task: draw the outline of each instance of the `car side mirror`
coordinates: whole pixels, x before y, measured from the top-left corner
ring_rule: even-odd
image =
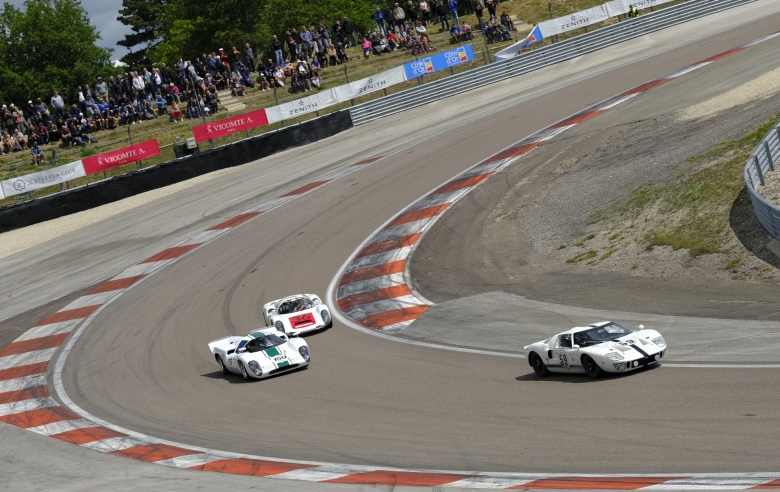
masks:
[[[578,345],[573,345],[572,349],[575,350],[579,350],[580,348],[580,346]]]
[[[639,328],[640,330],[644,329],[644,325],[641,325],[640,323]]]

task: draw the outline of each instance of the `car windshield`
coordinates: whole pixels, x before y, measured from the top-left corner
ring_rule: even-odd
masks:
[[[605,325],[588,329],[574,334],[574,344],[581,346],[585,346],[597,344],[602,342],[614,340],[621,337],[632,333],[632,331],[614,322],[611,322]]]
[[[305,310],[312,308],[312,301],[306,297],[299,297],[294,299],[288,299],[282,302],[277,309],[277,314],[288,314]]]
[[[285,343],[285,340],[272,334],[261,334],[255,339],[251,340],[246,343],[246,351],[250,353],[258,352],[263,350],[281,345]]]

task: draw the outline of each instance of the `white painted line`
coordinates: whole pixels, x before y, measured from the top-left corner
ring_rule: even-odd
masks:
[[[153,444],[153,441],[146,440],[131,436],[125,436],[123,437],[117,437],[83,444],[80,446],[94,450],[107,453],[122,450],[141,445],[146,445]]]
[[[469,192],[471,188],[469,187],[445,193],[441,193],[433,195],[430,195],[417,201],[405,210],[408,211],[422,209],[446,203],[454,202],[462,196]]]
[[[118,294],[122,290],[114,290],[90,295],[85,295],[78,298],[58,311],[59,312],[67,311],[89,306],[102,305],[110,299]]]
[[[341,467],[329,467],[326,465],[314,468],[304,468],[287,472],[271,476],[276,479],[296,480],[312,482],[317,482],[336,479],[350,474],[353,472],[346,471]]]
[[[339,287],[336,298],[341,299],[345,297],[362,293],[369,292],[398,285],[404,285],[405,283],[402,273],[395,273],[386,276],[378,277],[360,281],[352,282],[343,286]]]
[[[47,398],[39,398],[31,399],[0,405],[0,416],[15,414],[43,408],[59,406],[52,398],[45,397]]]
[[[473,477],[442,485],[442,487],[457,487],[475,489],[504,489],[525,484],[537,479],[536,477],[520,479],[516,478],[490,477]]]
[[[232,229],[233,228],[224,228],[226,229],[207,230],[200,233],[193,237],[186,240],[179,244],[179,246],[183,246],[188,245],[205,243],[212,240],[221,235]],[[228,220],[229,218],[224,219]]]
[[[764,478],[741,478],[705,478],[701,479],[697,478],[671,480],[663,483],[643,488],[640,490],[742,490],[762,484],[772,480]]]
[[[50,360],[57,348],[56,346],[52,348],[29,352],[2,357],[0,359],[0,370],[27,365],[33,364]]]
[[[0,393],[16,391],[36,386],[46,386],[45,374],[41,373],[36,375],[27,376],[19,378],[2,381],[0,381]]]
[[[404,259],[407,257],[412,247],[408,246],[373,255],[363,257],[353,262],[347,269],[345,273],[355,270],[371,267],[388,263]]]
[[[20,341],[34,339],[64,333],[68,333],[84,319],[80,318],[78,319],[70,320],[62,322],[48,324],[34,327],[28,330],[16,339],[13,341]]]
[[[147,263],[143,263],[130,267],[110,280],[115,280],[142,275],[148,275],[173,261],[172,259],[170,260],[166,260]]]
[[[374,236],[373,239],[369,244],[398,238],[414,234],[420,232],[431,223],[432,218],[427,218],[420,220],[411,222],[387,228],[383,230]]]
[[[352,319],[359,320],[371,315],[406,308],[424,305],[424,303],[412,295],[403,296],[367,303],[352,307],[343,312]]]
[[[67,420],[39,426],[26,429],[43,435],[53,435],[79,429],[97,427],[96,423],[83,419],[79,419],[75,420]]]
[[[231,459],[223,454],[213,453],[200,453],[198,454],[192,454],[170,459],[157,461],[157,464],[179,468],[189,468],[220,460]]]

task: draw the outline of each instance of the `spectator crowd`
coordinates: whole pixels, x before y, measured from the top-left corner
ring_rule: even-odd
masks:
[[[360,46],[364,57],[391,52],[401,48],[417,54],[434,50],[427,29],[440,23],[442,32],[449,31],[451,44],[467,41],[474,38],[471,26],[461,20],[462,15],[475,14],[483,34],[489,42],[512,39],[508,32],[515,29],[511,19],[504,11],[499,19],[497,13],[498,0],[407,0],[406,4],[397,3],[376,9],[373,18],[377,29],[361,36],[350,19],[336,20],[330,28],[323,23],[291,29],[280,36],[273,35],[269,47],[272,55],[263,63],[248,42],[240,51],[235,45],[228,52],[222,48],[209,54],[205,53],[192,60],[181,60],[169,68],[165,63],[151,69],[145,68],[105,80],[99,76],[93,85],[83,84],[65,97],[56,90],[49,96],[28,101],[26,108],[10,103],[0,108],[0,132],[2,136],[2,153],[30,151],[33,163],[45,162],[42,145],[57,144],[64,148],[96,142],[95,133],[125,125],[133,125],[162,116],[174,122],[214,115],[221,105],[219,91],[229,89],[232,96],[240,97],[256,85],[263,91],[284,87],[294,93],[322,89],[321,73],[324,68],[348,62],[347,48]]]

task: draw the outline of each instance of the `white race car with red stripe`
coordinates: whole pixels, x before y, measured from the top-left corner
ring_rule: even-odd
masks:
[[[665,356],[666,342],[659,332],[639,326],[640,330],[633,332],[617,323],[606,321],[582,327],[575,327],[546,340],[523,347],[529,363],[539,377],[544,377],[552,372],[561,373],[574,372],[585,373],[592,378],[597,378],[606,373],[623,373],[657,363]]]
[[[324,328],[332,327],[332,318],[328,306],[324,304],[320,298],[313,294],[300,294],[287,297],[265,304],[263,310],[266,326],[274,326],[277,330],[289,335],[306,333]]]

